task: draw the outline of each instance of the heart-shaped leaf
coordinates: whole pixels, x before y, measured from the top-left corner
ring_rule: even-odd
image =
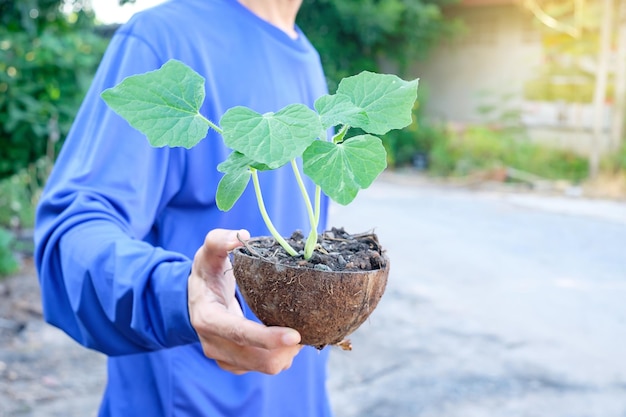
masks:
[[[323,129],[318,114],[303,104],[293,104],[287,106],[276,113],[267,113],[262,115],[248,108],[239,106],[229,109],[223,116],[220,122],[223,132],[223,138],[226,145],[250,158],[255,161],[266,165],[271,169],[277,168],[297,157],[319,136]]]
[[[317,99],[315,103],[315,108],[320,115],[322,124],[325,129],[338,125],[359,126],[367,125],[368,118],[364,110],[356,106],[346,94],[335,94],[333,95],[324,95]]]
[[[144,134],[152,146],[159,147],[167,146],[191,148],[206,136],[209,128],[208,121],[198,112],[205,98],[204,78],[180,61],[170,59],[160,69],[142,74],[127,77],[118,85],[102,92],[101,96],[113,110],[128,121],[130,125]]]
[[[303,165],[304,173],[312,179],[315,183],[321,187],[324,193],[339,204],[346,205],[353,201],[359,190],[369,187],[378,176],[386,167],[386,153],[380,139],[371,135],[359,135],[338,144],[319,140],[312,143],[303,154]]]
[[[412,123],[412,108],[417,96],[418,80],[406,81],[392,74],[380,74],[364,71],[357,75],[345,78],[340,82],[337,93],[347,95],[353,104],[363,111],[367,118],[364,123],[357,123],[351,126],[357,127],[374,134],[384,134],[391,130],[404,128]]]

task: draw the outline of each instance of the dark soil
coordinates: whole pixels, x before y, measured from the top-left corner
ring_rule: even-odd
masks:
[[[305,260],[303,255],[306,238],[301,231],[295,231],[287,241],[294,249],[300,253],[299,257],[290,256],[272,237],[265,237],[256,239],[252,242],[246,244],[245,254],[262,258],[270,262],[289,266],[309,268],[325,271],[368,271],[380,269],[385,266],[384,252],[378,241],[377,235],[373,233],[351,234],[347,233],[343,228],[333,228],[319,236],[317,247],[310,260]]]
[[[255,315],[266,325],[291,327],[299,331],[302,338],[302,343],[320,348],[329,345],[339,344],[365,321],[377,305],[385,290],[389,269],[387,259],[374,233],[351,235],[342,229],[334,228],[318,237],[318,245],[311,260],[305,260],[302,254],[306,239],[299,231],[295,233],[287,240],[294,249],[301,252],[301,256],[289,256],[272,237],[252,239],[234,251],[233,271],[243,295]],[[349,349],[349,344],[341,346]]]

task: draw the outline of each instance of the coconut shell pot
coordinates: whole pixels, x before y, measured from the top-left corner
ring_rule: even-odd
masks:
[[[378,269],[358,271],[351,270],[333,271],[296,265],[292,266],[268,260],[251,253],[244,246],[234,251],[233,266],[234,274],[241,292],[250,308],[265,325],[290,327],[298,330],[302,338],[301,344],[314,346],[320,349],[327,345],[339,344],[365,321],[376,307],[385,290],[389,271],[389,262],[386,256],[380,252],[377,261],[380,265]],[[248,245],[255,243],[253,238]]]

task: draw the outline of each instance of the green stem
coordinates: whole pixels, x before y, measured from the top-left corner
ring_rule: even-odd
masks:
[[[315,192],[315,221],[316,229],[319,224],[320,214],[321,216],[321,187],[318,185],[316,185]]]
[[[317,243],[318,236],[317,235],[317,230],[312,228],[306,241],[304,251],[304,259],[307,260],[311,259],[312,256],[316,245]]]
[[[223,130],[218,126],[212,122],[208,119],[203,116],[204,115],[199,114],[202,119],[212,128],[220,134],[220,135],[223,134]]]
[[[292,159],[291,164],[292,168],[306,205],[311,228],[305,245],[304,254],[304,258],[307,260],[311,258],[317,241],[317,225],[316,216],[313,210],[312,204],[301,175],[295,159]]]
[[[305,201],[306,206],[311,226],[314,227],[315,225],[315,217],[312,205],[301,175],[295,159],[291,160],[291,165],[302,195]]]
[[[304,259],[310,259],[313,253],[315,247],[317,243],[318,235],[317,229],[319,224],[320,213],[321,203],[321,187],[316,184],[315,193],[315,207],[314,218],[312,222],[312,229],[305,246],[304,255]]]
[[[268,214],[264,203],[263,198],[260,187],[257,170],[253,168],[250,168],[259,209],[265,223],[268,229],[277,242],[282,246],[289,255],[294,256],[298,256],[298,252],[295,251],[289,244],[278,232],[271,221]]]

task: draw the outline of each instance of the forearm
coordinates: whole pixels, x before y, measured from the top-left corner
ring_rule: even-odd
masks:
[[[111,221],[94,219],[76,225],[62,233],[57,242],[49,241],[43,251],[39,267],[43,303],[46,320],[64,330],[82,344],[110,355],[119,355],[160,349],[197,341],[197,337],[189,322],[187,307],[187,280],[192,262],[181,255],[154,247],[144,242],[129,237]]]

